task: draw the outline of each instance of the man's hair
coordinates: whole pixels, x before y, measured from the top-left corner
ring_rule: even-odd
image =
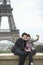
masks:
[[[22,32],[22,38],[25,34],[26,35],[28,34],[24,32],[23,34]]]
[[[27,37],[31,37],[30,34],[27,34]]]

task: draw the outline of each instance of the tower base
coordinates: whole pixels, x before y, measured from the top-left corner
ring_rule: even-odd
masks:
[[[11,31],[7,32],[9,31],[5,32],[4,31],[2,32],[1,30],[0,35],[0,41],[3,40],[7,40],[13,42],[14,44],[16,40],[20,37],[19,34],[19,30],[13,30],[15,31]]]

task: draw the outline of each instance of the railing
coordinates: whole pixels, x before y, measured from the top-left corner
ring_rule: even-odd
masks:
[[[12,30],[8,29],[0,29],[0,32],[10,32],[11,31],[12,32],[19,33],[19,32],[18,28],[17,30],[13,29]]]
[[[0,29],[0,32],[10,32],[10,30],[8,29]]]

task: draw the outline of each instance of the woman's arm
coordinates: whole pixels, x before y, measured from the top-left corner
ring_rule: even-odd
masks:
[[[37,38],[35,39],[31,38],[30,41],[33,42],[37,42],[39,39],[39,35],[36,35]]]

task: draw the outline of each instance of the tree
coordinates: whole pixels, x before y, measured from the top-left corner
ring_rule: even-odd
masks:
[[[38,52],[43,52],[43,45],[40,45],[36,46],[37,53]]]

